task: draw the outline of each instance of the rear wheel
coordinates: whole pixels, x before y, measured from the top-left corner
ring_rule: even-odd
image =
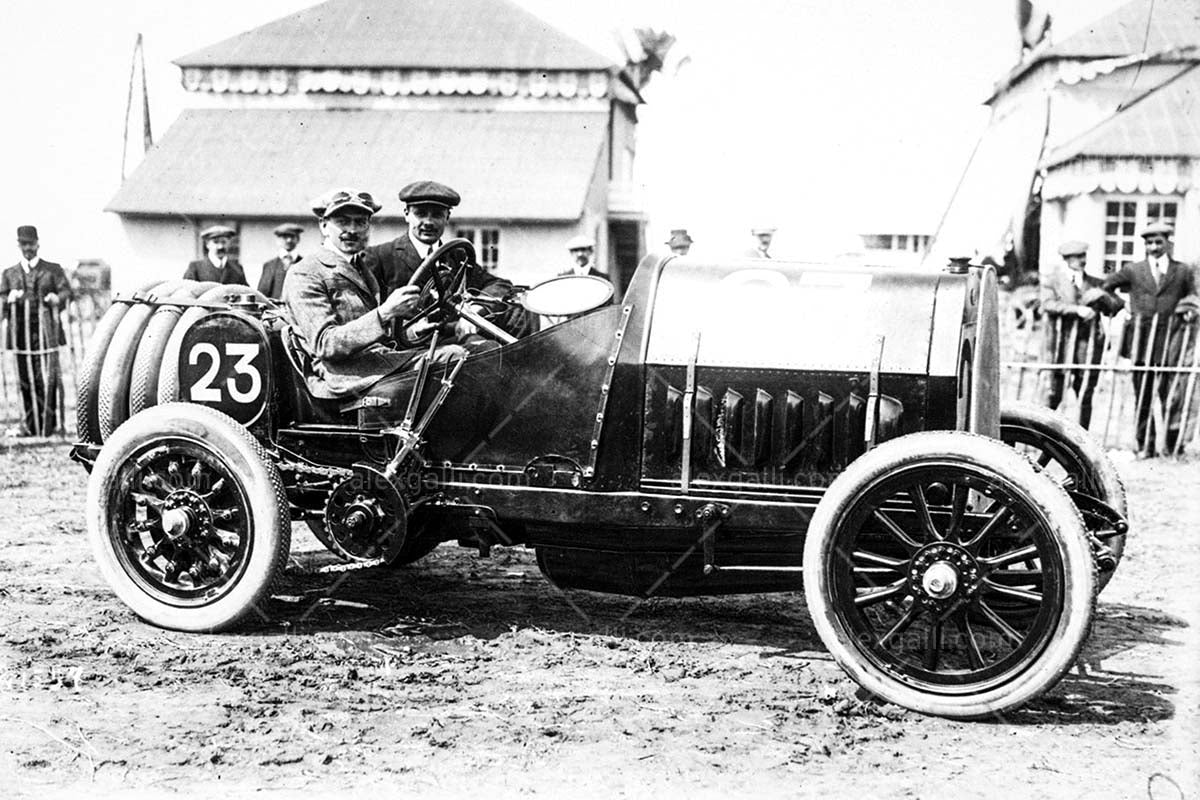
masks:
[[[117,595],[139,616],[160,627],[193,632],[225,630],[264,604],[289,555],[290,517],[280,475],[261,445],[237,422],[216,410],[179,402],[148,409],[118,427],[101,451],[89,478],[87,504],[89,536],[100,570]]]
[[[920,712],[955,718],[979,718],[1011,710],[1050,689],[1074,662],[1086,638],[1093,613],[1096,583],[1091,548],[1079,514],[1066,492],[1009,447],[988,438],[958,431],[911,434],[885,443],[856,460],[828,489],[810,523],[804,554],[805,593],[816,629],[833,656],[857,682],[883,699]]]
[[[1103,502],[1127,519],[1127,504],[1126,491],[1117,469],[1103,449],[1084,428],[1048,408],[1024,403],[1010,403],[1001,408],[1000,439],[1024,454],[1039,465],[1047,475],[1069,491],[1085,494]],[[1102,526],[1088,526],[1111,553],[1111,567],[1099,571],[1099,587],[1102,591],[1113,575],[1122,557],[1128,529],[1115,530]],[[1094,519],[1085,513],[1085,524]]]

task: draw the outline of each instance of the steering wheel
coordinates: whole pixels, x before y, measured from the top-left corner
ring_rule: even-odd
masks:
[[[477,265],[475,249],[469,240],[455,237],[433,250],[421,263],[410,278],[406,285],[420,287],[416,312],[399,326],[400,337],[408,344],[415,345],[427,342],[436,328],[415,336],[407,333],[415,324],[423,320],[432,319],[439,311],[448,320],[458,315],[457,304],[465,292],[470,270]],[[448,257],[452,252],[456,256]]]

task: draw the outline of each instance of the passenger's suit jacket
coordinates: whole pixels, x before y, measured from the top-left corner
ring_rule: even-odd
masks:
[[[61,265],[43,259],[26,275],[20,263],[6,268],[0,276],[0,301],[3,305],[2,317],[9,322],[8,346],[22,349],[48,344],[55,346],[65,345],[67,341],[57,312],[64,307],[73,292]],[[46,307],[42,302],[46,295],[52,293],[57,294],[59,301],[57,308]],[[15,289],[24,290],[24,298],[10,305],[7,301],[9,292]],[[27,322],[25,316],[25,308],[37,308],[37,313],[31,313]],[[43,323],[47,328],[47,338],[45,342],[40,339]],[[25,341],[27,330],[31,341]]]
[[[258,285],[258,291],[269,298],[276,300],[281,299],[284,279],[290,265],[285,265],[282,258],[278,256],[263,264],[262,271]],[[291,264],[298,263],[301,257],[297,254],[292,254]]]
[[[1123,356],[1133,357],[1141,364],[1147,354],[1146,346],[1152,327],[1155,331],[1152,360],[1158,361],[1165,342],[1170,318],[1182,298],[1196,295],[1196,282],[1194,274],[1188,265],[1170,258],[1162,284],[1156,283],[1148,260],[1127,264],[1104,280],[1102,288],[1108,291],[1122,289],[1128,292],[1130,311],[1138,323],[1126,326],[1121,352]],[[1133,340],[1141,342],[1136,355],[1131,352]],[[1156,327],[1153,321],[1156,315],[1160,317]]]
[[[366,249],[368,265],[382,289],[382,295],[386,296],[396,289],[407,284],[425,257],[415,249],[406,231],[394,240],[378,245],[371,246]],[[473,272],[468,282],[468,287],[488,296],[503,297],[511,290],[511,282],[480,269]]]
[[[609,281],[610,279],[608,275],[589,265],[587,273],[585,273],[589,276],[599,277]],[[559,273],[558,272],[558,277],[567,276],[576,274],[573,268],[569,268]]]
[[[189,263],[182,278],[203,282],[215,282],[227,285],[248,285],[242,266],[233,258],[227,259],[224,269],[216,269],[208,259],[204,258]]]
[[[362,392],[386,375],[412,363],[421,351],[396,349],[390,346],[388,329],[377,312],[380,301],[380,286],[371,270],[352,265],[341,255],[323,247],[289,268],[284,281],[283,296],[294,326],[313,358],[314,375],[307,376],[308,389],[317,397],[333,398]]]

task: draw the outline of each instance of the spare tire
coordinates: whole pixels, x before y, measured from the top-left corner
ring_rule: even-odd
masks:
[[[154,302],[168,298],[191,282],[180,279],[164,281],[151,292],[147,303],[133,304],[122,317],[106,350],[101,368],[97,401],[98,409],[97,417],[102,441],[106,441],[114,429],[128,417],[128,404],[130,380],[135,356],[139,342],[152,315],[158,307]]]
[[[161,305],[153,314],[138,345],[133,364],[129,394],[129,416],[157,404],[158,381],[164,354],[170,335],[186,308],[178,305]],[[219,284],[212,282],[188,282],[191,284],[176,292],[172,299],[195,299]]]
[[[99,443],[103,441],[99,421],[99,399],[101,373],[107,351],[114,335],[123,317],[135,302],[129,298],[117,298],[110,306],[96,326],[88,343],[86,353],[77,378],[77,400],[76,404],[77,436],[82,442]],[[152,290],[163,281],[156,280],[140,287],[136,293],[144,293]]]

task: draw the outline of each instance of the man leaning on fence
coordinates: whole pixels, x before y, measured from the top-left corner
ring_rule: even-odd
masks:
[[[1079,398],[1079,424],[1088,428],[1091,419],[1093,395],[1100,374],[1097,368],[1104,350],[1105,338],[1100,319],[1100,314],[1112,316],[1124,306],[1122,301],[1101,289],[1102,279],[1089,274],[1085,271],[1088,245],[1079,241],[1069,241],[1060,246],[1059,253],[1063,258],[1063,264],[1042,272],[1039,282],[1040,307],[1045,316],[1042,361],[1064,366],[1051,370],[1044,402],[1051,408],[1056,410],[1063,401],[1067,382]]]
[[[17,239],[21,257],[18,263],[5,269],[0,279],[0,295],[4,300],[3,323],[7,330],[4,341],[6,347],[14,351],[24,415],[22,422],[15,432],[18,436],[47,436],[61,431],[61,377],[57,348],[66,343],[65,334],[59,319],[59,311],[70,298],[71,290],[63,269],[59,264],[40,259],[38,233],[35,227],[26,225],[17,228]],[[8,378],[5,373],[5,393]]]
[[[1196,295],[1196,279],[1189,266],[1170,257],[1168,245],[1174,229],[1166,222],[1153,222],[1142,231],[1146,260],[1124,265],[1104,281],[1103,290],[1121,289],[1128,293],[1131,318],[1125,329],[1120,354],[1132,360],[1138,457],[1145,458],[1180,452],[1185,400],[1183,386],[1188,383],[1179,372],[1151,369],[1155,367],[1175,367],[1181,365],[1187,350],[1195,348],[1195,331],[1192,322],[1200,303]]]

